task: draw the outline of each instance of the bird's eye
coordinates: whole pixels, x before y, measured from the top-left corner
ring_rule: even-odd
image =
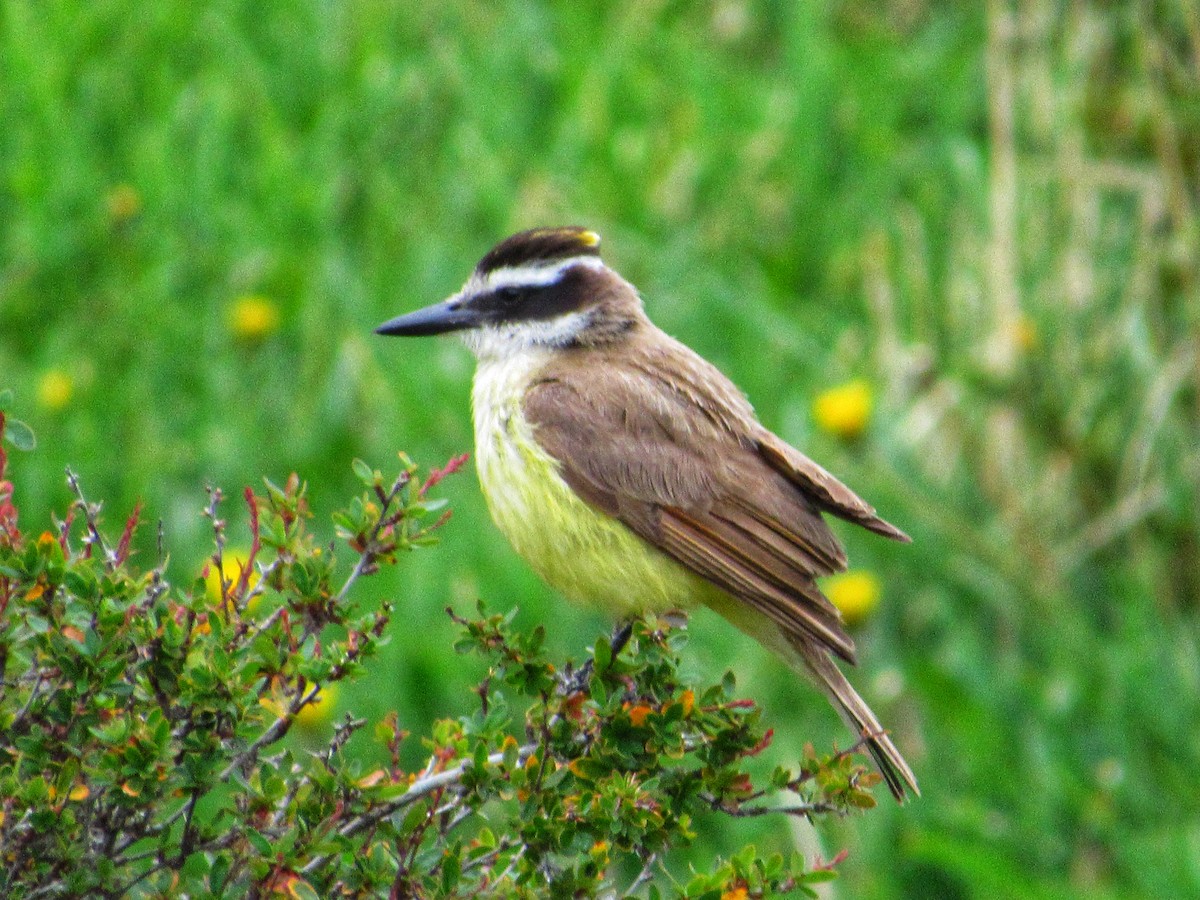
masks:
[[[512,286],[507,286],[499,289],[497,292],[501,300],[507,302],[515,302],[522,294],[521,288]]]

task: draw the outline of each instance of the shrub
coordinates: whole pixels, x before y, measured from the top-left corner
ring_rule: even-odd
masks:
[[[460,458],[422,478],[407,459],[395,480],[356,462],[365,491],[334,517],[337,536],[355,560],[339,584],[333,546],[310,533],[305,484],[298,477],[243,496],[252,539],[245,565],[229,564],[220,492],[212,489],[206,511],[214,530],[210,569],[219,575],[220,598],[213,600],[204,573],[186,585],[171,584],[161,537],[154,565],[143,569],[131,549],[142,514],[135,508],[114,541],[75,477],[67,473],[75,501],[37,537],[22,533],[0,443],[0,892],[6,897],[359,897],[576,896],[615,891],[684,897],[746,897],[800,891],[833,876],[832,864],[758,855],[752,847],[681,880],[663,864],[664,850],[689,842],[696,817],[707,814],[815,816],[869,807],[876,779],[845,753],[819,757],[809,748],[799,771],[779,770],[757,785],[744,766],[771,741],[754,703],[734,697],[732,676],[702,687],[680,682],[676,655],[685,633],[659,620],[638,621],[613,641],[599,639],[583,667],[555,666],[542,651],[542,630],[517,634],[508,615],[453,616],[462,631],[457,651],[484,655],[490,665],[473,714],[438,723],[424,740],[428,761],[417,772],[403,769],[400,748],[407,739],[394,712],[369,730],[391,762],[370,771],[346,744],[366,723],[347,714],[321,752],[304,752],[287,739],[292,726],[323,689],[359,675],[386,638],[392,605],[365,610],[354,600],[355,585],[407,551],[432,543],[449,516],[429,490],[462,463]],[[799,792],[794,802],[771,800],[783,788]]]

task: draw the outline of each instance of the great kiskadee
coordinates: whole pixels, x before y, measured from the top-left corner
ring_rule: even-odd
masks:
[[[378,334],[410,336],[460,331],[478,360],[472,391],[477,469],[492,518],[517,551],[545,581],[568,598],[626,616],[706,605],[811,678],[867,747],[896,799],[917,791],[915,776],[871,710],[840,671],[833,657],[855,663],[855,645],[815,579],[846,568],[845,552],[821,515],[826,512],[898,541],[909,539],[836,478],[761,425],[744,395],[715,367],[650,322],[635,288],[600,260],[598,234],[582,227],[532,229],[507,238],[484,256],[460,291],[439,304],[392,319],[377,329]]]

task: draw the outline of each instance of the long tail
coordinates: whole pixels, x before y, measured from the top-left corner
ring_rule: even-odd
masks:
[[[919,797],[920,792],[913,772],[882,727],[873,712],[845,677],[824,647],[800,638],[789,637],[789,641],[802,659],[805,668],[828,698],[846,723],[857,736],[865,739],[866,746],[889,788],[898,801],[904,802],[907,789]]]
[[[827,647],[804,635],[787,634],[763,614],[721,590],[704,599],[708,606],[738,628],[777,654],[798,672],[806,674],[822,692],[856,736],[865,739],[866,746],[893,795],[903,803],[909,790],[915,797],[920,795],[915,775],[882,727],[875,715],[838,668]]]

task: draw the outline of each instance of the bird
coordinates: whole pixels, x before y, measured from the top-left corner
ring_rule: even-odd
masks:
[[[856,664],[856,645],[816,579],[847,569],[847,556],[823,515],[832,515],[899,542],[911,540],[830,473],[760,424],[746,396],[718,368],[650,322],[637,289],[601,259],[599,234],[584,226],[527,229],[502,240],[482,257],[461,289],[443,302],[393,318],[375,329],[382,336],[422,336],[458,332],[477,358],[472,390],[476,466],[490,515],[518,554],[549,585],[570,600],[602,608],[621,618],[706,606],[772,651],[819,688],[868,751],[897,801],[920,793],[914,773],[872,711],[840,670],[838,661]]]

